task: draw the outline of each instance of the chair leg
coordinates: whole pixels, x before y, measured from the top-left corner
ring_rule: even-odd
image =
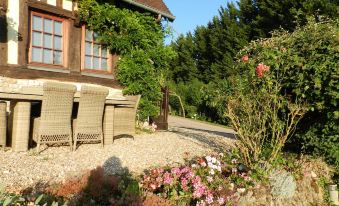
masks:
[[[37,153],[41,152],[40,151],[40,137],[38,137],[37,146]]]
[[[70,146],[70,151],[72,151],[73,150],[72,139],[71,137],[69,142]]]
[[[73,150],[74,151],[76,151],[77,137],[77,133],[74,137],[74,142],[73,147],[74,145]]]

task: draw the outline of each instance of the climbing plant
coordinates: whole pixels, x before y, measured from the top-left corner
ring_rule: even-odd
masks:
[[[127,9],[117,7],[108,3],[101,3],[95,0],[79,0],[79,15],[82,22],[86,23],[86,26],[99,34],[98,40],[105,43],[111,51],[119,55],[117,78],[125,88],[123,93],[132,95],[141,94],[142,96],[139,107],[140,111],[140,116],[143,120],[148,116],[156,116],[158,111],[156,104],[161,98],[161,87],[164,83],[164,78],[166,79],[169,63],[176,53],[170,48],[164,45],[164,37],[169,34],[169,29],[165,26],[156,22],[154,16],[146,13],[141,13]]]

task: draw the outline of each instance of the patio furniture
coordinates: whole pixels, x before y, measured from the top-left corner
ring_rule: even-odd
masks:
[[[7,121],[7,106],[6,102],[4,102],[0,101],[0,146],[2,146],[4,151],[6,144],[6,137]]]
[[[107,105],[105,106],[104,119],[103,129],[104,131],[104,144],[106,145],[113,144],[113,139],[114,133],[113,129],[115,128],[113,127],[114,121],[114,111],[115,107],[112,105]]]
[[[30,129],[31,109],[30,111],[31,106],[30,102],[20,102],[12,101],[10,102],[11,108],[11,113],[12,117],[11,118],[13,126],[11,131],[12,135],[12,140],[11,142],[13,151],[18,152],[24,152],[28,150],[29,137],[29,133],[24,132],[29,130]]]
[[[126,106],[119,106],[115,107],[114,112],[114,130],[113,128],[114,133],[114,137],[123,136],[130,136],[134,139],[133,135],[135,134],[136,113],[140,99],[140,95],[136,96],[131,96],[126,99],[130,100],[135,103],[134,105]]]
[[[73,124],[74,126],[74,151],[76,148],[77,142],[96,142],[100,141],[103,147],[104,140],[103,142],[103,118],[105,103],[106,96],[108,95],[108,90],[104,88],[98,87],[83,86],[81,89],[77,119],[75,119]]]
[[[74,94],[76,90],[75,86],[67,84],[52,82],[46,82],[43,86],[43,95],[42,102],[41,113],[40,117],[34,119],[33,128],[33,138],[37,143],[37,151],[39,152],[41,144],[58,143],[69,143],[71,151],[72,149],[72,139],[71,118],[73,103]]]

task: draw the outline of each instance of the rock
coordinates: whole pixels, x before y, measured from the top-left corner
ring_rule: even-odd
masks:
[[[293,197],[296,191],[296,183],[293,176],[291,174],[284,170],[281,170],[277,171],[277,170],[272,172],[271,177],[270,186],[271,184],[271,193],[274,198],[284,199],[285,198],[289,198]]]

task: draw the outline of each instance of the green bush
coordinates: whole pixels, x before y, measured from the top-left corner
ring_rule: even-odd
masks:
[[[282,82],[283,92],[287,93],[290,99],[294,99],[297,95],[310,105],[309,111],[301,121],[297,128],[295,137],[291,140],[294,145],[299,145],[298,149],[302,148],[307,152],[317,155],[324,155],[327,161],[339,167],[339,113],[338,108],[339,92],[339,65],[338,61],[339,57],[339,35],[338,20],[326,20],[319,22],[315,22],[310,19],[308,24],[301,28],[297,28],[292,34],[285,31],[277,31],[273,33],[273,37],[252,42],[239,53],[239,58],[249,56],[249,62],[254,61],[258,63],[264,62],[265,64],[270,66],[270,72],[274,73],[277,79]],[[249,71],[240,60],[236,66],[237,72],[244,75],[255,71]],[[284,73],[278,77],[279,73]]]

